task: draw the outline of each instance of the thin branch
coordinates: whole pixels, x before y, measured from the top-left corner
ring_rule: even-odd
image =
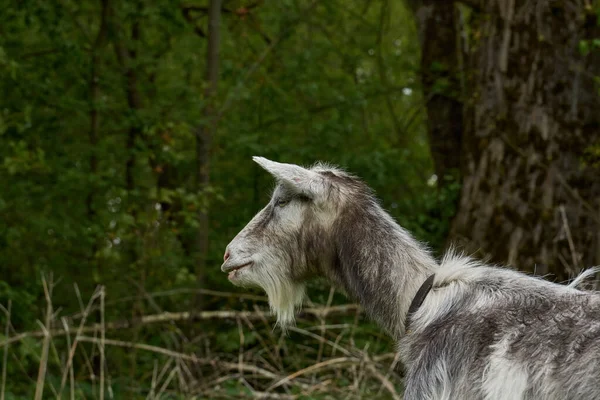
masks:
[[[192,294],[199,293],[216,297],[231,298],[235,298],[241,300],[255,301],[262,302],[267,302],[268,298],[265,296],[255,295],[242,293],[226,292],[212,290],[208,289],[186,288],[179,289],[174,289],[170,290],[146,293],[142,296],[138,295],[125,297],[105,303],[106,306],[124,303],[130,301],[137,301],[143,299],[152,299],[160,297],[165,297],[186,294]],[[68,317],[73,320],[81,318],[82,314],[81,312]],[[95,311],[99,309],[99,306],[95,306],[89,311]]]
[[[197,357],[196,355],[177,352],[156,346],[139,343],[129,342],[119,340],[105,339],[104,341],[105,345],[121,347],[125,348],[143,350],[190,362],[201,365],[208,365],[221,368],[232,371],[237,371],[241,369],[246,372],[254,373],[269,379],[280,379],[280,376],[264,369],[253,365],[219,361],[214,359],[209,360]],[[93,337],[83,336],[76,338],[81,342],[85,342],[99,344],[99,339]]]
[[[190,321],[224,319],[230,319],[234,320],[239,318],[251,320],[259,320],[268,316],[274,318],[268,311],[202,311],[198,312],[185,312],[175,313],[167,312],[153,315],[149,315],[129,320],[123,320],[110,323],[105,323],[104,330],[128,329],[144,325],[177,321]],[[314,308],[308,308],[303,310],[299,313],[299,317],[305,316],[322,317],[329,315],[349,315],[361,310],[358,305],[350,304],[337,306]],[[0,347],[6,346],[12,343],[18,342],[26,338],[35,337],[44,337],[45,331],[31,331],[22,333],[6,339],[0,343]],[[100,324],[96,323],[90,326],[83,326],[89,313],[90,308],[89,304],[77,331],[77,336],[87,333],[96,332],[103,328]],[[66,329],[59,329],[48,332],[53,336],[61,336],[70,334],[70,330]],[[93,298],[93,300],[98,297],[97,293]],[[72,346],[76,346],[76,341]]]

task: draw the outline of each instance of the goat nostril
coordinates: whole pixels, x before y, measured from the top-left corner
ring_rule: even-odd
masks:
[[[230,256],[230,252],[228,251],[226,251],[224,255],[224,261],[228,261],[227,260]]]

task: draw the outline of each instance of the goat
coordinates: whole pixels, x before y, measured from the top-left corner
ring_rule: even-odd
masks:
[[[294,322],[294,315],[304,299],[306,282],[313,277],[322,276],[362,305],[368,315],[396,340],[401,360],[405,368],[405,399],[600,399],[600,294],[575,288],[583,279],[597,271],[590,269],[569,286],[557,284],[513,270],[487,265],[451,252],[438,263],[423,246],[393,220],[378,203],[369,187],[357,178],[337,168],[320,163],[309,169],[295,165],[274,162],[261,157],[253,157],[254,161],[274,176],[278,182],[270,201],[227,246],[221,269],[235,286],[263,288],[279,325],[283,327]]]

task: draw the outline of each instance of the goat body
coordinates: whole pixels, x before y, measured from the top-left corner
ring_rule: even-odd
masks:
[[[512,270],[482,265],[467,258],[447,256],[435,273],[434,287],[419,310],[411,317],[411,333],[399,338],[399,349],[407,371],[405,397],[410,399],[600,399],[600,296],[595,293],[581,291],[569,286],[559,285]]]
[[[315,276],[323,276],[361,304],[370,316],[395,339],[406,371],[405,399],[600,399],[600,294],[553,283],[512,270],[490,266],[450,253],[438,264],[423,246],[395,222],[380,206],[368,187],[358,179],[338,169],[319,164],[310,169],[255,157],[255,161],[272,174],[279,182],[271,200],[228,245],[222,270],[228,272],[231,283],[245,287],[257,286],[264,289],[281,326],[292,323],[295,309],[301,305],[306,281]],[[410,304],[420,286],[431,273],[435,276],[431,290],[418,310],[410,316],[411,331],[406,333],[405,322]]]

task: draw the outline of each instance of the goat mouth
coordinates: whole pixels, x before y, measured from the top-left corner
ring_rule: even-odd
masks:
[[[253,263],[253,261],[249,261],[249,262],[236,266],[232,266],[228,267],[223,271],[225,272],[229,272],[229,277],[232,277],[238,271],[246,267],[248,267],[252,265]]]

